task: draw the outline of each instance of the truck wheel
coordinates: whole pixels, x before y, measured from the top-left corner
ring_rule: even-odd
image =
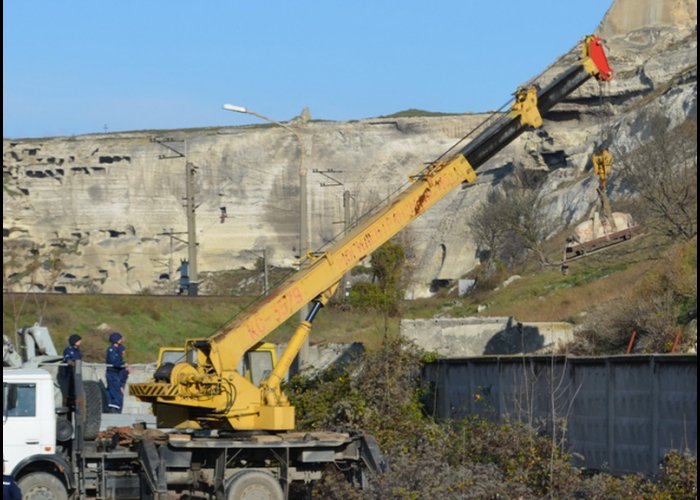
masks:
[[[18,485],[22,492],[22,496],[23,500],[67,500],[68,496],[64,484],[55,476],[51,474],[43,472],[35,472],[19,478]]]
[[[245,471],[239,473],[232,478],[227,488],[226,497],[227,500],[284,500],[284,494],[281,486],[278,480],[268,473],[259,471]]]
[[[84,381],[85,409],[85,414],[84,439],[89,440],[94,440],[97,436],[100,430],[103,401],[101,388],[98,381]]]

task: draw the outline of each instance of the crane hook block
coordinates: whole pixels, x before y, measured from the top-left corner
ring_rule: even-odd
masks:
[[[592,154],[592,160],[594,172],[599,178],[601,188],[604,190],[606,187],[606,181],[612,170],[613,159],[612,155],[608,149],[602,149]]]

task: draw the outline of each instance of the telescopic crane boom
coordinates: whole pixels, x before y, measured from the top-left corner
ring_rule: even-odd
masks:
[[[518,90],[511,111],[503,115],[459,151],[429,165],[411,179],[411,184],[385,207],[362,222],[328,250],[275,289],[261,302],[224,326],[210,338],[185,340],[185,361],[175,364],[158,382],[131,384],[129,391],[140,399],[154,403],[154,412],[161,423],[174,426],[280,431],[294,429],[294,409],[279,387],[310,330],[312,322],[321,307],[328,302],[344,274],[458,186],[475,181],[477,169],[526,130],[541,127],[543,114],[592,77],[604,81],[611,79],[612,75],[600,38],[592,35],[584,39],[580,59],[542,90],[531,87]],[[306,319],[300,323],[278,363],[268,377],[257,386],[237,370],[240,361],[247,352],[309,302],[311,306]]]

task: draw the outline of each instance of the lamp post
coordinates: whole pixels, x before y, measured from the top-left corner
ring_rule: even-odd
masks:
[[[296,129],[285,124],[255,112],[243,106],[228,104],[224,104],[223,109],[229,111],[250,115],[283,128],[292,133],[298,142],[299,150],[299,167],[298,171],[300,186],[300,214],[299,237],[299,254],[300,262],[302,262],[310,248],[308,225],[307,198],[307,190],[306,171],[304,165],[305,150],[301,136]],[[308,358],[308,351],[309,341],[307,337],[299,353],[298,358],[300,367],[303,366]],[[308,312],[308,306],[304,306],[300,312],[300,320],[305,320]]]
[[[231,104],[224,104],[223,109],[230,111],[251,115],[278,126],[282,127],[292,133],[298,142],[299,150],[299,165],[298,172],[300,184],[300,215],[299,238],[299,255],[301,261],[310,249],[308,225],[307,196],[306,170],[304,164],[305,150],[302,139],[298,131],[294,128],[272,119],[257,113],[245,107]]]

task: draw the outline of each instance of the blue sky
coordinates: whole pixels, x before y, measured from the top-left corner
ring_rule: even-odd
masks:
[[[475,112],[496,109],[506,102],[517,86],[537,74],[599,25],[612,0],[568,1],[564,0],[344,1],[212,1],[4,0],[3,9],[3,136],[11,138],[36,137],[150,129],[168,129],[260,123],[257,118],[221,110],[224,103],[238,104],[281,122],[292,118],[308,106],[313,118],[344,121],[385,115],[411,108],[442,112]]]

